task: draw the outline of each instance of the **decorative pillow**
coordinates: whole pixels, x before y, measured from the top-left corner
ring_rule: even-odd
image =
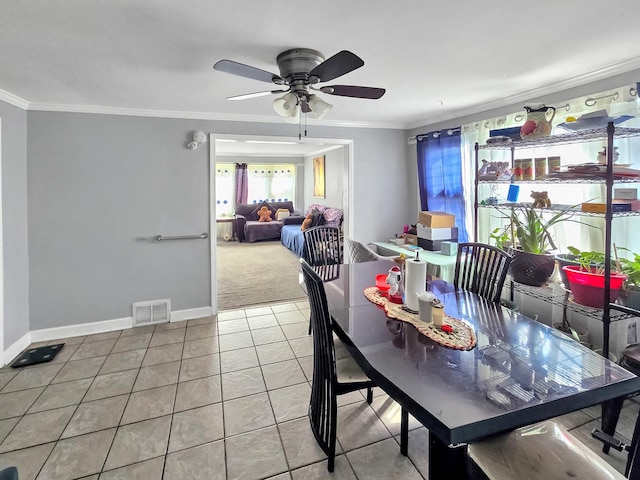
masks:
[[[282,209],[278,209],[275,213],[275,216],[276,220],[281,220],[290,216],[291,215],[288,209],[284,208],[280,208]]]
[[[301,231],[304,231],[311,227],[313,216],[312,214],[307,214],[301,225]]]
[[[268,207],[264,206],[260,208],[260,210],[256,213],[259,217],[259,222],[271,222],[272,220],[271,215],[271,211]]]
[[[252,215],[257,216],[262,207],[266,207],[270,210],[272,218],[275,214],[275,210],[273,206],[269,203],[266,201],[262,201],[261,203],[257,205],[255,209],[252,211]]]

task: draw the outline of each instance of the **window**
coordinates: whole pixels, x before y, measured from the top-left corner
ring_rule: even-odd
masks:
[[[264,200],[271,201],[293,201],[295,193],[295,166],[283,164],[281,165],[254,165],[248,164],[248,203],[259,203]]]

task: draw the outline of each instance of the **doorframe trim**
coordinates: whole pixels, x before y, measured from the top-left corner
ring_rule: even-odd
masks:
[[[342,197],[347,199],[347,209],[343,208],[344,214],[345,235],[351,235],[354,227],[354,221],[352,213],[354,208],[353,188],[354,184],[354,140],[342,138],[325,138],[305,137],[301,139],[294,137],[259,135],[246,135],[209,133],[209,216],[210,222],[209,229],[210,265],[211,301],[212,315],[218,315],[218,304],[216,282],[216,243],[217,239],[216,232],[215,172],[216,158],[215,146],[217,140],[234,140],[243,141],[247,140],[270,141],[282,141],[313,144],[318,143],[345,146],[345,171],[348,176],[346,184],[348,187]]]

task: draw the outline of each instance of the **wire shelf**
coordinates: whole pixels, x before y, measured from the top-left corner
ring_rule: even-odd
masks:
[[[603,218],[606,213],[588,212],[583,212],[580,206],[558,205],[554,205],[551,207],[539,208],[540,212],[559,213],[569,213],[580,216]],[[502,203],[494,205],[479,203],[478,208],[489,208],[498,209],[503,208],[507,209],[516,208],[530,208],[532,204],[522,203]],[[626,211],[624,212],[613,212],[613,218],[623,217],[640,216],[640,211]]]
[[[574,302],[571,295],[566,295],[568,291],[563,288],[561,291],[555,291],[552,287],[548,285],[540,287],[529,286],[511,280],[511,284],[514,292],[521,293],[529,297],[544,301],[560,307],[566,308],[583,315],[598,320],[602,320],[603,310],[582,305]],[[610,321],[614,322],[631,318],[636,317],[636,315],[611,308],[610,313]]]
[[[478,150],[503,150],[533,148],[572,144],[598,140],[606,139],[607,135],[607,128],[599,128],[597,129],[591,129],[578,132],[526,140],[517,140],[507,143],[478,145]],[[632,128],[616,127],[614,133],[614,138],[624,138],[640,136],[640,128]]]
[[[580,177],[567,177],[555,176],[534,180],[492,180],[478,179],[478,184],[503,184],[507,185],[512,184],[563,184],[567,183],[576,184],[605,184],[607,179],[603,176],[594,176],[590,178]],[[640,183],[640,177],[614,177],[614,184],[625,183]]]

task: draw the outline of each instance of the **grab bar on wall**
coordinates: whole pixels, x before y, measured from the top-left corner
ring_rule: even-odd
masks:
[[[159,242],[171,240],[177,240],[200,239],[207,239],[209,234],[205,232],[199,235],[174,236],[166,236],[158,235],[154,237],[155,242]]]

